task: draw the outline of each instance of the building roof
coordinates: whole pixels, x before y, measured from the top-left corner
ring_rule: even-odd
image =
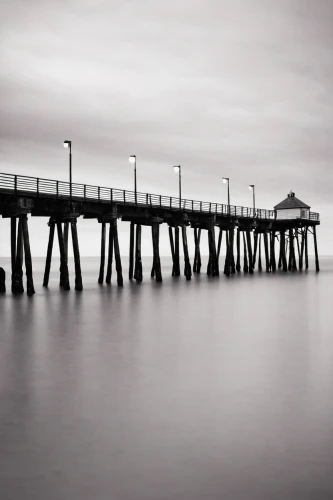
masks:
[[[284,200],[274,207],[275,210],[289,209],[302,208],[310,209],[310,206],[309,206],[297,198],[295,197],[295,193],[291,191],[290,192],[285,200]]]

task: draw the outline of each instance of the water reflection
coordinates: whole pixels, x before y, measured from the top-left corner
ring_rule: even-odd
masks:
[[[331,473],[333,459],[333,405],[331,395],[333,368],[332,310],[330,300],[332,261],[318,276],[314,273],[239,276],[209,280],[204,273],[190,281],[169,278],[170,268],[164,271],[164,281],[161,285],[150,279],[148,270],[141,285],[125,282],[124,288],[97,285],[98,260],[84,262],[84,293],[59,291],[57,270],[52,270],[49,290],[36,286],[37,293],[33,298],[5,296],[0,298],[0,428],[1,432],[0,481],[2,494],[5,499],[28,498],[57,500],[88,499],[212,499],[231,498],[236,500],[327,499],[333,496]],[[42,260],[34,278],[42,282]]]

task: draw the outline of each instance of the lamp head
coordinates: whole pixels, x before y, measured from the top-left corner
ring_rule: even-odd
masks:
[[[179,165],[177,166],[175,166],[173,167],[174,171],[176,174],[180,172],[181,166]]]
[[[254,189],[254,185],[249,185],[249,190],[253,191],[252,190]]]
[[[133,164],[136,162],[136,155],[132,155],[130,156],[129,157],[129,161],[132,165]]]
[[[66,139],[63,143],[64,148],[69,148],[67,147],[71,146],[71,141],[67,140]]]
[[[229,178],[227,178],[223,177],[222,180],[225,185],[229,180]]]

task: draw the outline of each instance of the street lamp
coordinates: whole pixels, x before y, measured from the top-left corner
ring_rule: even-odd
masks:
[[[253,192],[253,219],[255,216],[255,185],[249,185],[249,189]]]
[[[224,184],[227,183],[228,187],[228,215],[230,215],[230,185],[229,178],[223,177],[222,180]]]
[[[71,141],[67,140],[66,139],[63,143],[64,148],[66,148],[66,150],[69,146],[69,174],[70,192],[70,203],[72,199],[72,160],[71,145]]]
[[[178,174],[179,176],[179,209],[181,209],[181,166],[179,165],[173,167],[175,174],[179,173]]]
[[[136,165],[136,155],[131,155],[129,158],[129,162],[132,164],[134,164],[134,183],[135,199],[135,203],[137,203],[137,182]]]

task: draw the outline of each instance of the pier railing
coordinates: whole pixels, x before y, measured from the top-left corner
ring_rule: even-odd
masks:
[[[72,200],[79,201],[85,201],[103,203],[116,203],[120,204],[144,207],[157,207],[190,212],[208,213],[234,217],[273,220],[277,217],[274,210],[258,209],[253,210],[253,208],[192,200],[147,193],[137,192],[112,188],[82,184],[72,183],[71,188],[69,182],[11,174],[0,173],[0,192],[11,193],[18,195],[23,195],[28,194],[37,197],[42,197],[69,200],[72,193]],[[320,217],[318,213],[310,212],[308,219],[318,221]]]

